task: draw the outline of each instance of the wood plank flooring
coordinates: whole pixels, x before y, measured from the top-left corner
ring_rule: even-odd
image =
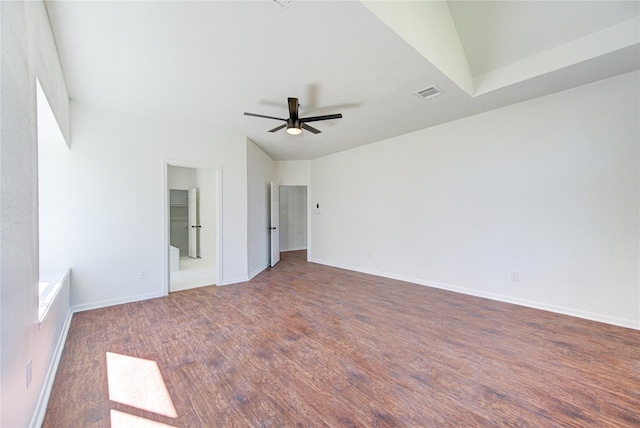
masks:
[[[74,314],[48,405],[43,427],[110,427],[112,410],[177,427],[402,426],[406,427],[521,426],[617,427],[640,426],[640,331],[633,330],[305,262],[306,252],[282,253],[282,262],[247,283],[182,291],[161,298]],[[108,400],[106,352],[157,361],[178,416],[172,418]]]

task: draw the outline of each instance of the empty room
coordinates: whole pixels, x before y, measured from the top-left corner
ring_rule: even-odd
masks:
[[[640,5],[637,1],[327,1],[287,0],[219,1],[111,1],[15,0],[0,2],[0,427],[165,427],[352,426],[442,427],[446,426],[615,427],[640,426]]]

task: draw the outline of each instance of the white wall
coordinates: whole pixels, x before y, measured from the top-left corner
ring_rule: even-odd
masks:
[[[312,261],[523,304],[640,329],[639,235],[639,73],[635,72],[610,79],[311,161],[313,202],[321,203],[321,215],[312,215]],[[520,282],[510,281],[510,271],[519,271]]]
[[[40,81],[63,133],[68,139],[68,96],[46,12],[43,2],[29,2],[14,1],[0,3],[0,251],[0,427],[23,427],[37,422],[39,397],[49,380],[50,368],[56,348],[65,328],[69,305],[63,290],[53,305],[41,329],[38,329],[38,239],[36,76]],[[32,381],[27,389],[26,383],[26,368],[28,359],[32,359]]]
[[[19,41],[21,50],[27,47],[29,53],[28,60],[31,70],[38,79],[55,115],[60,130],[69,147],[71,143],[70,138],[69,97],[63,73],[45,5],[43,1],[36,0],[27,2],[17,1],[13,2],[16,9],[24,8],[27,18],[26,23],[19,17],[11,12],[7,14],[7,18],[1,22],[8,25],[7,31],[15,36],[23,35],[24,31],[28,31],[29,37],[28,43],[24,43],[24,39]],[[14,56],[18,51],[14,51],[6,58],[14,67],[14,71],[22,71],[16,64]],[[10,52],[10,46],[7,46],[7,52]]]
[[[154,120],[72,101],[71,110],[73,142],[68,160],[60,159],[60,172],[69,175],[68,194],[73,196],[66,221],[61,226],[73,230],[74,241],[61,252],[61,259],[57,265],[67,265],[73,268],[72,304],[80,310],[162,295],[165,276],[164,243],[164,160],[170,159],[193,163],[204,162],[222,166],[223,230],[223,284],[246,280],[246,160],[245,138],[210,129],[199,129],[182,124]],[[147,270],[147,279],[138,279],[140,269]]]
[[[300,161],[275,161],[276,169],[276,182],[281,185],[310,185],[311,181],[311,176],[310,171],[311,161],[305,160]]]
[[[275,162],[254,143],[247,139],[246,145],[247,149],[247,179],[248,221],[247,225],[248,235],[248,275],[250,279],[269,266],[270,260],[269,221],[270,217],[270,182],[275,180]]]
[[[307,248],[307,186],[280,186],[280,226],[279,239],[281,251],[289,251],[302,250]]]

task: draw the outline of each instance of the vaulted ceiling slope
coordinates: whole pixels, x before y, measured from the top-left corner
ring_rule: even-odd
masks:
[[[311,159],[606,78],[640,68],[640,3],[636,1],[321,1],[295,1],[285,8],[272,1],[170,1],[112,2],[46,0],[46,4],[71,98],[131,113],[203,125],[220,131],[245,134],[276,160]],[[287,116],[287,97],[299,97],[302,116],[342,113],[343,119],[317,123],[322,134],[267,133],[280,122],[243,116],[244,111],[279,117]],[[420,99],[414,92],[435,84],[444,94],[429,100]]]

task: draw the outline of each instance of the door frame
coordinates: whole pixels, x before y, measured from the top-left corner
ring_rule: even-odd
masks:
[[[162,210],[163,214],[162,232],[163,240],[163,295],[168,295],[170,288],[170,254],[169,250],[170,244],[170,207],[168,175],[169,166],[183,167],[197,169],[209,169],[215,171],[216,183],[216,240],[215,244],[216,248],[216,285],[222,284],[223,272],[223,263],[222,244],[223,240],[222,227],[223,223],[222,214],[222,166],[220,165],[195,162],[172,159],[163,159],[162,164],[162,179],[163,192],[162,202],[163,206]]]

